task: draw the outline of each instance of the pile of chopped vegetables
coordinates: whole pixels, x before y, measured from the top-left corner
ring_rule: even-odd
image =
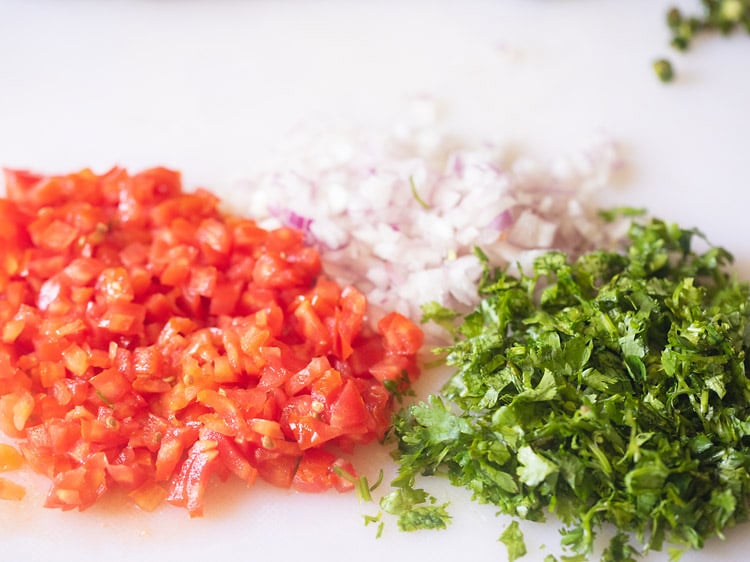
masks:
[[[45,505],[65,509],[86,509],[110,488],[124,489],[138,506],[150,511],[165,500],[200,516],[209,478],[234,475],[251,485],[258,475],[274,485],[312,492],[333,488],[351,490],[357,474],[345,456],[356,445],[382,438],[391,421],[392,397],[386,382],[398,388],[419,375],[416,354],[424,339],[420,328],[398,312],[382,315],[374,331],[368,326],[366,297],[352,286],[343,287],[322,274],[319,252],[305,244],[302,231],[289,228],[261,229],[254,221],[219,212],[217,198],[207,191],[183,192],[179,173],[158,167],[134,175],[117,168],[99,176],[87,170],[64,176],[45,177],[23,172],[6,172],[7,195],[0,203],[0,430],[17,440],[26,463],[53,481]],[[0,452],[4,468],[16,468],[21,457],[5,444]],[[3,479],[0,494],[7,498],[22,496],[22,490]]]
[[[360,288],[373,306],[385,310],[396,310],[412,318],[419,318],[422,303],[434,301],[450,308],[467,311],[477,304],[476,285],[483,269],[472,248],[482,246],[493,263],[530,263],[541,251],[560,248],[575,254],[596,247],[608,247],[626,233],[599,217],[596,192],[609,185],[612,173],[620,164],[617,148],[609,138],[597,139],[587,148],[546,165],[527,157],[510,157],[508,147],[492,142],[476,143],[451,136],[440,128],[437,103],[428,98],[416,102],[414,112],[391,132],[348,130],[322,134],[302,129],[281,156],[281,165],[248,181],[241,190],[248,212],[269,227],[285,225],[303,229],[321,253],[325,270],[333,277]],[[442,337],[432,325],[424,327],[430,336]]]
[[[455,325],[455,343],[441,350],[456,371],[441,392],[403,410],[395,423],[399,469],[395,490],[380,502],[385,510],[398,515],[401,528],[444,527],[448,519],[446,508],[418,487],[420,475],[441,475],[470,490],[475,500],[495,504],[504,514],[539,522],[551,511],[562,522],[562,545],[584,560],[591,553],[596,532],[611,524],[616,534],[603,554],[603,560],[634,560],[640,548],[629,541],[634,537],[643,550],[660,550],[665,543],[700,549],[708,538],[747,518],[750,487],[750,388],[745,353],[750,340],[749,286],[725,271],[732,258],[724,249],[707,244],[701,233],[653,219],[633,222],[624,252],[593,251],[574,259],[555,251],[536,258],[532,271],[515,274],[487,267],[480,286],[481,304]],[[526,551],[516,521],[502,535],[512,560]],[[433,306],[427,316],[446,322],[452,312]]]
[[[259,477],[275,485],[307,492],[356,490],[371,500],[370,487],[346,458],[355,446],[394,435],[399,472],[392,491],[380,500],[382,510],[397,516],[401,529],[444,528],[450,520],[448,507],[419,487],[421,476],[441,475],[514,518],[541,521],[551,512],[562,522],[562,546],[577,560],[590,556],[599,530],[611,525],[615,532],[603,559],[623,562],[668,543],[695,548],[747,517],[750,488],[750,382],[746,374],[750,287],[725,271],[732,255],[707,243],[701,233],[654,219],[643,220],[636,209],[602,213],[593,192],[607,183],[619,160],[611,142],[555,167],[541,168],[524,159],[509,163],[498,147],[455,144],[428,127],[381,138],[319,143],[330,150],[252,182],[248,219],[221,211],[218,198],[204,189],[184,193],[179,173],[159,167],[131,175],[122,169],[48,177],[6,170],[6,197],[0,200],[0,427],[18,445],[0,444],[0,472],[27,464],[52,480],[45,506],[85,510],[111,489],[123,489],[141,509],[152,510],[166,501],[201,516],[209,480],[237,477],[250,485]],[[455,372],[442,390],[393,414],[393,404],[419,375],[425,332],[446,344],[436,349]],[[512,561],[527,552],[517,519],[500,535]],[[0,477],[0,498],[21,499],[24,488]]]

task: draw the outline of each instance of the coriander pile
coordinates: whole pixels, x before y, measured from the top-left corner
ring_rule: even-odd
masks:
[[[624,252],[592,251],[572,260],[561,252],[548,252],[535,260],[533,272],[511,273],[487,266],[479,288],[483,301],[456,324],[454,344],[440,350],[456,372],[439,393],[401,410],[394,422],[399,469],[392,492],[381,501],[383,510],[398,515],[401,529],[445,527],[450,518],[445,506],[419,488],[419,476],[441,475],[470,490],[477,501],[496,505],[500,511],[520,519],[543,521],[550,511],[562,522],[561,544],[578,561],[592,556],[596,533],[609,526],[616,533],[602,555],[606,561],[632,560],[639,554],[669,546],[675,560],[685,548],[702,548],[706,539],[747,518],[750,487],[750,382],[746,373],[746,348],[750,339],[748,304],[750,288],[726,270],[733,257],[723,248],[711,246],[700,232],[656,219],[633,220]],[[515,526],[502,535],[512,560],[524,553],[523,540]],[[426,316],[445,323],[452,313],[433,305]]]

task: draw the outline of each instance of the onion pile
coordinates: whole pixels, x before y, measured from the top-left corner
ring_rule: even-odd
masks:
[[[389,133],[343,131],[314,134],[309,131],[300,132],[285,149],[284,166],[246,180],[240,187],[250,206],[239,210],[257,219],[266,228],[281,225],[304,229],[310,242],[320,250],[326,272],[343,284],[352,284],[365,293],[371,305],[371,321],[376,321],[380,310],[395,310],[418,320],[422,303],[434,301],[455,310],[468,312],[478,301],[476,287],[483,268],[473,249],[479,246],[494,265],[518,264],[525,270],[539,253],[555,248],[575,254],[597,247],[610,247],[625,234],[622,223],[608,223],[598,215],[599,203],[596,194],[610,183],[613,172],[622,164],[615,145],[609,138],[598,139],[578,154],[543,165],[528,157],[509,158],[508,150],[496,143],[459,141],[442,131],[428,103],[417,124],[399,126]],[[439,328],[431,327],[434,337],[440,338]]]

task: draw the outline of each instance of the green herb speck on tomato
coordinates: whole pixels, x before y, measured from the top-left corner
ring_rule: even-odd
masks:
[[[456,485],[468,488],[476,501],[493,504],[515,518],[542,522],[551,511],[562,523],[561,544],[570,556],[586,558],[592,554],[596,533],[607,526],[616,532],[602,555],[604,560],[633,560],[638,553],[669,547],[674,559],[683,548],[701,548],[708,538],[747,518],[750,485],[750,382],[746,373],[746,349],[750,340],[748,313],[749,286],[726,271],[733,258],[725,249],[709,245],[702,233],[653,219],[632,223],[624,252],[592,251],[572,261],[563,253],[549,252],[536,259],[533,272],[513,274],[488,267],[479,289],[483,301],[457,326],[454,344],[438,350],[456,370],[441,392],[401,410],[394,422],[399,470],[392,492],[380,505],[404,521],[447,522],[445,507],[419,488],[418,477],[441,474]],[[450,314],[431,304],[425,317],[444,321]],[[520,544],[515,527],[505,537],[511,545]],[[426,518],[423,510],[435,510],[435,518]],[[408,514],[415,509],[421,510],[416,518]]]

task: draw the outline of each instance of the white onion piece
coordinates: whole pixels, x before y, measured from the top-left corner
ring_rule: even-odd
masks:
[[[596,247],[611,247],[625,235],[621,224],[606,223],[598,217],[595,193],[608,185],[612,172],[621,164],[613,142],[603,138],[573,157],[560,159],[546,166],[529,158],[518,158],[509,164],[505,150],[490,143],[460,144],[440,132],[426,103],[418,126],[401,126],[389,135],[352,131],[298,137],[285,151],[285,169],[275,170],[246,181],[242,192],[249,195],[246,209],[264,226],[287,225],[303,228],[321,253],[325,271],[341,283],[353,284],[365,293],[374,309],[369,319],[374,322],[386,310],[398,310],[419,321],[422,303],[433,301],[465,313],[478,302],[476,288],[482,269],[473,249],[478,245],[496,265],[517,264],[528,269],[536,256],[552,248],[575,254]],[[427,327],[436,338],[440,334]]]

